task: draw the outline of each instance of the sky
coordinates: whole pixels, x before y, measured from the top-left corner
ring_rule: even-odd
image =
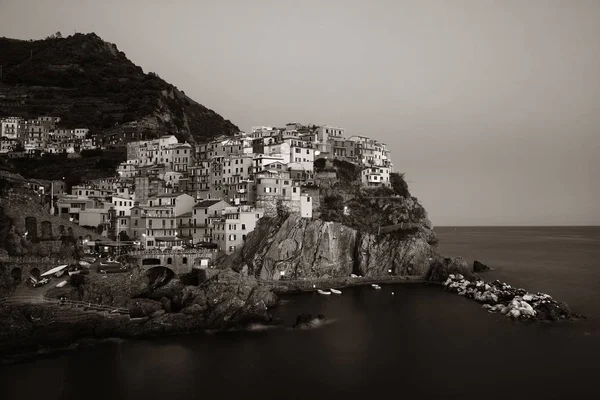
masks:
[[[194,99],[221,114],[247,132],[255,125],[282,126],[290,121],[345,127],[348,135],[366,135],[388,144],[396,170],[405,173],[412,193],[424,204],[434,225],[600,225],[600,1],[584,0],[359,0],[270,0],[166,1],[142,0],[0,0],[0,36],[24,39],[43,38],[59,30],[64,36],[79,32],[92,32],[113,43],[146,72],[154,71]]]

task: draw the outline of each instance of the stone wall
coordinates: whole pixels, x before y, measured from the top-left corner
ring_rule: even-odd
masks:
[[[37,278],[40,274],[59,265],[75,263],[75,260],[71,258],[27,256],[17,257],[12,256],[0,255],[0,298],[6,297],[21,285],[25,285],[30,275],[32,275]]]
[[[277,216],[277,208],[279,204],[283,210],[289,213],[300,213],[300,202],[287,199],[283,196],[257,196],[256,203],[256,208],[264,210],[264,216],[273,217]]]
[[[0,198],[0,205],[8,217],[12,219],[17,234],[24,235],[27,231],[27,239],[32,241],[57,240],[64,236],[94,240],[102,240],[106,242],[107,238],[101,236],[94,232],[79,226],[67,220],[45,213],[40,205],[34,202],[30,196],[12,192],[5,198]]]

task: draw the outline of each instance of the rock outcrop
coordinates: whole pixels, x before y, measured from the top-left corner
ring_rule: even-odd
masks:
[[[273,319],[268,309],[277,304],[277,297],[270,289],[258,285],[254,277],[242,275],[230,269],[224,269],[207,281],[197,286],[183,285],[178,278],[161,287],[153,287],[139,270],[130,274],[116,274],[103,278],[99,276],[76,288],[72,287],[52,289],[48,296],[78,300],[93,299],[101,304],[119,307],[128,306],[131,316],[103,315],[92,311],[72,310],[44,304],[0,304],[0,353],[19,352],[26,349],[30,350],[42,346],[65,344],[87,337],[101,338],[106,337],[147,337],[194,332],[204,330],[221,330],[248,324],[253,322],[268,323]],[[141,296],[129,298],[128,293]]]
[[[490,270],[490,267],[476,260],[475,260],[473,264],[473,272],[478,273],[480,273],[485,272]]]
[[[439,271],[431,273],[432,268],[447,267],[448,271],[458,271],[466,273],[468,269],[460,263],[440,256],[436,247],[430,244],[432,232],[424,227],[413,229],[409,234],[401,231],[380,235],[358,231],[338,222],[325,221],[318,219],[304,219],[294,214],[284,219],[270,218],[261,220],[256,228],[248,237],[244,247],[222,261],[221,266],[237,269],[247,268],[250,275],[267,280],[289,279],[294,280],[348,277],[352,274],[367,277],[409,276],[418,277],[428,277],[441,282],[450,274]]]

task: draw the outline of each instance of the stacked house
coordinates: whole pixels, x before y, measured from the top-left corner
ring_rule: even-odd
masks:
[[[116,177],[89,182],[85,185],[73,187],[70,194],[60,196],[57,209],[60,216],[90,227],[95,227],[105,235],[131,241],[144,248],[153,249],[176,248],[192,245],[206,246],[210,244],[230,254],[241,246],[263,216],[273,216],[282,211],[296,213],[305,218],[312,218],[314,189],[310,185],[315,182],[314,162],[319,159],[342,160],[360,166],[362,183],[368,187],[390,186],[390,174],[394,170],[386,144],[364,136],[353,136],[345,138],[345,129],[328,125],[320,126],[291,123],[282,128],[263,126],[253,127],[250,134],[240,133],[233,137],[223,137],[193,146],[187,143],[180,143],[174,135],[161,136],[156,139],[131,142],[127,144],[127,160],[119,165]],[[53,128],[53,138],[70,138],[71,132]],[[76,139],[84,137],[88,134],[83,130],[72,130]],[[12,134],[12,129],[7,126],[6,131]]]

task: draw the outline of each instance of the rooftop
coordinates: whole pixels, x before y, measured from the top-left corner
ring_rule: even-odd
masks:
[[[195,208],[207,208],[220,202],[221,201],[223,201],[220,199],[211,199],[207,200],[204,200],[197,203],[194,207]]]

